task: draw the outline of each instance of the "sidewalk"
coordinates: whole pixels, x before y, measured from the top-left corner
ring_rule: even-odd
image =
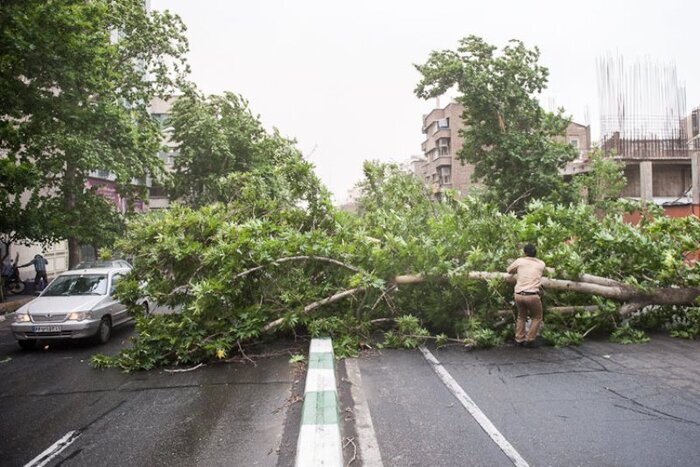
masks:
[[[27,303],[37,297],[34,295],[10,295],[5,295],[5,302],[0,303],[0,315],[8,313],[13,312],[26,303]]]

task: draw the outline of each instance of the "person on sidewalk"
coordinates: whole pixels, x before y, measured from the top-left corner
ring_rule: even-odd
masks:
[[[507,269],[508,274],[517,274],[515,289],[515,301],[518,311],[515,330],[515,340],[518,345],[533,346],[543,317],[542,303],[540,297],[541,279],[546,266],[544,262],[536,257],[536,249],[534,245],[527,243],[523,249],[525,255],[512,262]],[[525,329],[525,323],[528,315],[532,321],[526,336]]]
[[[29,262],[25,264],[18,266],[18,268],[21,268],[33,265],[35,269],[35,281],[34,283],[38,290],[40,290],[48,284],[48,279],[46,270],[46,266],[49,262],[40,254],[36,254],[33,259]],[[43,286],[39,289],[39,280],[43,278]]]
[[[12,261],[7,257],[2,264],[2,269],[1,274],[2,272],[3,287],[8,288],[14,272]]]

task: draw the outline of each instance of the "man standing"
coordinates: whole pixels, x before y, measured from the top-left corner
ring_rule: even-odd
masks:
[[[48,284],[47,272],[46,271],[46,266],[49,262],[40,254],[36,254],[33,259],[33,260],[25,264],[18,266],[18,268],[34,265],[35,271],[35,287],[39,287],[39,280],[43,279],[44,283],[42,288]]]
[[[12,277],[14,272],[13,265],[10,259],[6,258],[2,264],[2,271],[3,287],[7,288]]]
[[[540,297],[541,280],[545,267],[545,263],[536,258],[536,248],[531,244],[526,244],[523,249],[526,256],[518,258],[507,267],[508,274],[517,274],[517,279],[515,287],[515,301],[518,311],[515,330],[515,340],[518,345],[533,346],[543,316],[542,305]],[[528,315],[532,318],[530,328],[526,336],[525,329],[525,322]]]

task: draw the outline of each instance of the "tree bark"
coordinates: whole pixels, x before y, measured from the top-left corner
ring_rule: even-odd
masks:
[[[354,295],[367,289],[364,287],[358,287],[356,288],[350,289],[339,292],[331,296],[305,306],[302,313],[306,314],[321,306],[338,301],[346,297]],[[276,328],[284,322],[284,318],[280,318],[271,322],[264,326],[263,331],[267,332]]]
[[[73,163],[66,161],[66,170],[64,175],[63,186],[66,212],[73,212],[76,207],[76,188],[77,170]],[[73,236],[68,236],[69,269],[74,268],[80,261],[81,254],[79,240]]]
[[[576,281],[548,278],[542,278],[542,286],[548,289],[573,291],[584,294],[600,296],[622,302],[619,312],[622,317],[626,317],[647,305],[693,305],[695,300],[700,296],[700,287],[672,287],[656,288],[646,291],[619,282],[612,279],[592,275],[584,274],[579,277],[580,281]],[[323,305],[332,303],[366,290],[364,286],[339,292],[329,297],[312,303],[304,307],[303,314],[308,313]],[[476,280],[504,280],[510,283],[515,283],[518,276],[501,272],[470,271],[464,273],[468,278]],[[424,283],[427,279],[423,274],[397,275],[390,281],[391,287]],[[564,313],[570,313],[582,309],[589,311],[597,310],[598,306],[590,305],[578,307],[554,307],[550,309]],[[281,318],[267,324],[264,328],[265,332],[272,331],[284,322]],[[502,315],[513,313],[508,310],[500,310],[497,314]],[[431,279],[447,280],[447,276],[439,276]]]
[[[700,287],[670,287],[656,288],[646,291],[609,279],[585,274],[575,281],[542,277],[542,285],[545,289],[562,290],[567,290],[590,295],[595,295],[615,300],[625,304],[620,310],[621,316],[626,316],[647,305],[691,305],[700,295]],[[470,271],[465,273],[468,278],[478,280],[503,280],[514,284],[517,276],[501,272]],[[393,283],[398,285],[409,284],[417,284],[425,281],[425,277],[421,274],[403,275],[395,277]]]

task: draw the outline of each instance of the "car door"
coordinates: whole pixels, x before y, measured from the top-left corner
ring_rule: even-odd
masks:
[[[109,295],[113,326],[119,324],[129,319],[127,308],[124,304],[115,299],[114,294],[117,285],[123,278],[125,274],[117,272],[112,275],[110,287],[108,295]]]

